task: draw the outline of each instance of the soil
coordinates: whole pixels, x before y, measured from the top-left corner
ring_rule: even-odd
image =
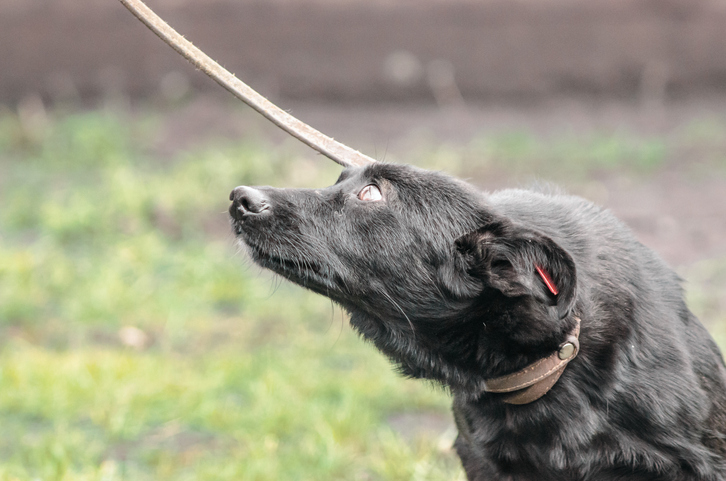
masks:
[[[277,99],[306,99],[378,102],[401,100],[457,104],[464,100],[539,98],[577,93],[605,97],[658,99],[705,91],[726,92],[726,9],[722,0],[548,0],[544,1],[470,0],[204,0],[147,0],[150,7],[213,58],[267,96]],[[185,87],[209,91],[216,87],[144,27],[116,0],[0,0],[0,102],[15,102],[33,93],[58,101],[124,93],[136,96],[175,95]]]

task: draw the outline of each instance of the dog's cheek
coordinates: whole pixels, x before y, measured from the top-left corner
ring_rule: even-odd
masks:
[[[452,261],[441,265],[438,270],[438,277],[440,284],[447,293],[457,300],[475,298],[481,293],[483,286],[480,280],[470,275],[462,266],[457,263]]]

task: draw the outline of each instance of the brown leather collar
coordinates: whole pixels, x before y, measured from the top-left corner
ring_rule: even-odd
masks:
[[[575,317],[576,324],[574,328],[556,351],[549,356],[539,360],[514,373],[493,379],[485,380],[486,386],[484,391],[495,393],[510,393],[502,399],[505,403],[517,405],[531,403],[546,394],[557,381],[568,363],[578,355],[579,348],[580,318]]]

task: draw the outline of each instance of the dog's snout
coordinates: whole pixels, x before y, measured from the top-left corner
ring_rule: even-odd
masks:
[[[231,215],[236,219],[240,220],[243,216],[251,214],[253,215],[260,214],[270,209],[270,200],[264,192],[256,188],[244,186],[238,186],[230,194],[230,199],[232,203],[229,210]]]

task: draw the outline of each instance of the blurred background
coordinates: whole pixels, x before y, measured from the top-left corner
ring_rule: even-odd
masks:
[[[226,213],[228,192],[239,184],[316,187],[332,184],[341,169],[281,133],[185,62],[114,0],[0,0],[0,480],[277,480],[281,479],[412,480],[465,479],[450,445],[455,437],[447,393],[437,387],[400,378],[381,355],[350,331],[344,314],[334,305],[255,268],[230,235]],[[281,107],[329,135],[376,158],[446,171],[488,190],[551,183],[610,208],[681,274],[690,307],[726,348],[726,28],[726,0],[503,1],[496,0],[149,0],[148,5],[200,48]]]

